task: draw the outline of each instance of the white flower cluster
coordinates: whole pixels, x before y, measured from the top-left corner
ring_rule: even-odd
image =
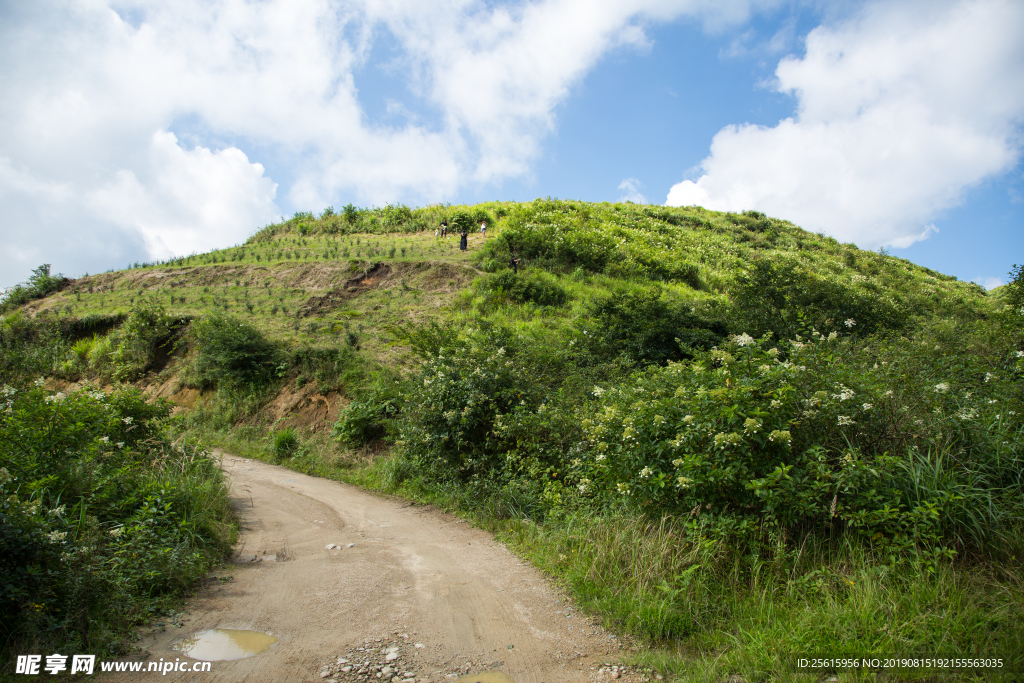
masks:
[[[847,400],[851,398],[855,395],[855,392],[842,384],[837,384],[836,387],[839,393],[832,395],[832,398],[837,398],[841,402]]]
[[[744,347],[752,345],[755,343],[755,339],[746,333],[742,333],[742,334],[734,336],[733,341],[739,346]]]

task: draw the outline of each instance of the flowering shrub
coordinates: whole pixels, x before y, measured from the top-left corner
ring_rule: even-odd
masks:
[[[879,542],[984,544],[995,530],[978,524],[975,504],[982,480],[991,486],[987,494],[1020,500],[1021,486],[1011,475],[1021,463],[1018,410],[995,409],[1009,395],[1007,386],[996,387],[979,371],[957,373],[959,385],[935,381],[932,353],[922,347],[905,344],[863,346],[822,335],[792,343],[786,354],[739,334],[721,348],[697,354],[693,362],[650,368],[619,387],[593,390],[599,402],[582,423],[586,435],[571,473],[580,493],[592,496],[618,496],[642,507],[678,514],[710,515],[731,532],[761,533],[767,525],[780,528],[844,528]],[[943,480],[927,486],[920,479],[929,472]],[[948,460],[959,458],[956,468]]]
[[[123,647],[116,641],[165,596],[174,595],[208,570],[226,551],[228,506],[222,477],[214,459],[200,449],[172,444],[163,434],[162,423],[170,410],[166,403],[147,404],[136,389],[122,389],[109,396],[92,388],[69,393],[46,391],[41,382],[18,388],[5,385],[0,390],[0,576],[0,629],[7,649],[30,643],[37,647],[56,645],[109,651]]]
[[[461,339],[438,335],[433,352],[427,351],[424,364],[406,395],[399,444],[427,476],[445,480],[455,479],[488,489],[516,482],[517,490],[544,497],[553,505],[560,503],[566,450],[578,440],[579,429],[575,411],[567,408],[557,385],[565,373],[565,356],[499,328],[472,332]]]

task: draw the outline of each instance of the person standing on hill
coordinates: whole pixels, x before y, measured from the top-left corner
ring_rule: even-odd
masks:
[[[481,220],[480,227],[481,235],[485,240],[486,238],[486,224],[485,220]]]
[[[441,237],[447,237],[448,223],[446,218],[441,221]]]
[[[518,265],[520,261],[513,253],[510,260],[510,264],[516,274],[518,273]]]
[[[467,229],[463,228],[460,234],[460,250],[466,251],[468,246],[468,234]]]

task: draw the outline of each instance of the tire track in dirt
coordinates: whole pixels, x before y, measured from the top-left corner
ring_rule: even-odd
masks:
[[[378,497],[350,485],[299,474],[278,466],[224,454],[222,466],[230,478],[232,500],[242,524],[232,562],[217,574],[231,581],[212,580],[190,600],[180,627],[158,628],[142,635],[146,661],[186,659],[173,645],[190,635],[210,628],[248,629],[271,634],[280,640],[270,651],[241,660],[213,662],[211,674],[170,673],[160,679],[183,680],[200,676],[205,682],[318,681],[328,678],[323,666],[349,651],[395,641],[409,643],[403,665],[414,672],[417,682],[447,683],[456,673],[479,672],[495,662],[518,683],[553,683],[600,680],[602,662],[618,661],[619,641],[574,609],[537,569],[520,560],[486,532],[429,507]],[[343,680],[390,681],[372,672],[358,680],[353,673]],[[139,680],[141,675],[114,675],[109,680]]]

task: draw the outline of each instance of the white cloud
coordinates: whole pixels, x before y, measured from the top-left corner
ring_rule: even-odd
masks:
[[[670,188],[667,205],[698,205],[721,210],[757,209],[869,249],[883,245],[905,247],[935,231],[930,221],[961,200],[964,190],[1011,167],[1020,159],[1021,125],[1024,112],[1024,4],[1010,0],[967,0],[941,3],[876,3],[865,8],[854,18],[833,28],[821,26],[808,34],[806,56],[784,58],[777,67],[777,91],[796,95],[799,113],[771,128],[747,124],[727,126],[715,136],[698,181],[686,180]]]
[[[627,191],[618,201],[623,202],[629,201],[639,204],[645,204],[649,202],[640,191],[643,185],[637,178],[626,178],[619,184],[618,189]]]
[[[978,277],[972,281],[982,286],[987,290],[991,290],[1004,284],[1005,283],[1002,278],[996,277]]]
[[[0,6],[0,156],[8,159],[0,209],[36,225],[36,232],[87,241],[100,236],[129,235],[133,258],[160,256],[231,243],[276,213],[274,180],[262,173],[272,157],[288,177],[281,195],[296,208],[317,210],[346,196],[364,204],[435,201],[451,197],[464,185],[528,175],[546,137],[555,127],[555,109],[610,49],[644,50],[650,45],[644,29],[648,24],[687,15],[714,29],[745,20],[759,7],[774,6],[779,0],[542,0],[492,4],[479,0],[261,0],[116,0],[39,0]],[[407,92],[389,102],[387,121],[370,120],[358,87],[376,41],[389,34],[399,46],[388,68]],[[0,257],[5,285],[23,278],[52,244],[39,244],[8,222],[0,231],[4,243],[25,245]],[[109,245],[75,252],[106,263],[104,254],[128,255]],[[52,193],[60,194],[59,211],[45,205]]]
[[[191,250],[206,251],[223,245],[242,242],[256,226],[271,222],[280,215],[274,200],[277,185],[263,176],[263,167],[259,164],[250,164],[245,154],[234,147],[214,152],[200,146],[188,151],[181,148],[172,132],[157,132],[152,138],[145,180],[141,181],[132,170],[119,170],[113,180],[90,192],[85,203],[99,216],[105,216],[116,225],[137,230],[143,236],[150,254],[159,257],[188,254]]]

